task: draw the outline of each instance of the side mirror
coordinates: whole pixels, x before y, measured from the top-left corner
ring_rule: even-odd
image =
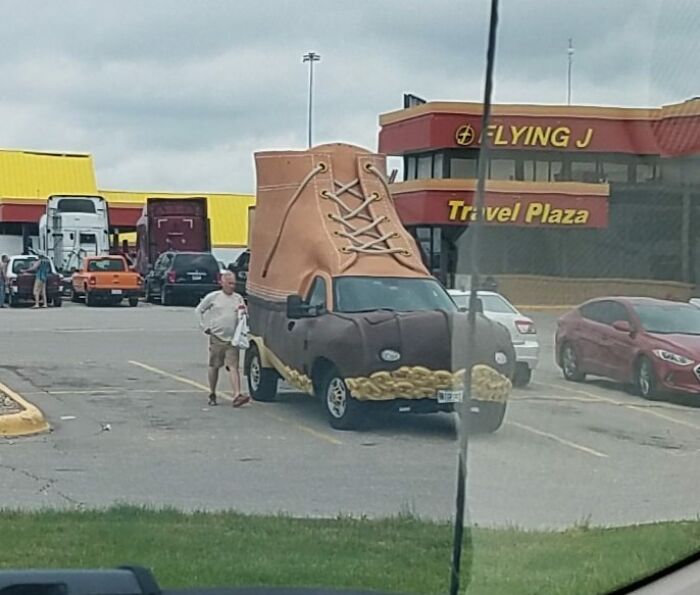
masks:
[[[613,323],[613,328],[618,331],[624,333],[632,333],[633,329],[628,321],[619,320]]]
[[[315,315],[315,309],[308,306],[299,295],[289,295],[287,298],[287,318],[292,319],[296,319],[308,317]]]

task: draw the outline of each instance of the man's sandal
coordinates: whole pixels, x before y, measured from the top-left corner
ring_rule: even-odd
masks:
[[[237,408],[242,406],[250,402],[250,396],[246,395],[238,394],[233,400],[233,404],[232,402],[233,407]]]

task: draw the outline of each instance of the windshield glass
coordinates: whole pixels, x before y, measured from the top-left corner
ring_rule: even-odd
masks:
[[[22,273],[28,269],[36,263],[37,259],[35,258],[24,258],[20,259],[14,259],[12,266],[12,272],[16,274]]]
[[[83,198],[62,198],[58,203],[58,211],[65,213],[81,213],[92,214],[96,213],[95,203],[91,200]]]
[[[700,335],[700,309],[692,306],[682,305],[635,305],[634,308],[645,330],[652,333],[665,334],[677,334]]]
[[[508,302],[498,295],[493,295],[480,293],[478,296],[482,303],[484,312],[511,314],[516,314],[517,310],[511,306]],[[451,296],[459,308],[468,309],[469,305],[469,294],[460,294]]]
[[[172,267],[177,273],[181,273],[194,271],[207,272],[215,274],[219,271],[219,267],[215,258],[210,254],[176,254],[174,260]]]
[[[439,283],[431,279],[348,277],[334,279],[334,311],[343,313],[362,312],[384,309],[399,311],[439,310],[450,311],[456,310],[455,305]]]
[[[94,272],[119,271],[126,271],[124,263],[121,259],[100,259],[98,260],[90,260],[88,264],[88,272]]]

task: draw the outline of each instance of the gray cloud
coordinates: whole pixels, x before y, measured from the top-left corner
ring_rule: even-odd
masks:
[[[5,50],[0,54],[0,123],[0,143],[9,147],[87,151],[95,155],[99,182],[103,187],[230,191],[253,191],[252,152],[262,148],[305,147],[307,72],[300,55],[312,48],[323,56],[316,68],[316,141],[342,140],[376,148],[378,113],[400,108],[401,94],[407,90],[429,98],[478,101],[482,93],[488,2],[368,0],[326,2],[193,0],[24,2],[3,0],[0,33]],[[695,0],[569,0],[502,0],[496,75],[495,100],[506,102],[561,103],[565,98],[567,37],[574,37],[574,101],[592,104],[646,105],[680,100],[700,93],[696,57],[700,7]]]

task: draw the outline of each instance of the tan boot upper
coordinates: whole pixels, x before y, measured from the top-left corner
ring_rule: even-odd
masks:
[[[338,276],[343,275],[405,277],[430,277],[423,264],[416,243],[400,222],[384,174],[386,167],[385,157],[348,144],[326,144],[304,151],[277,151],[256,153],[257,193],[254,227],[251,236],[251,259],[247,291],[264,299],[284,300],[287,295],[304,292],[316,275]]]

